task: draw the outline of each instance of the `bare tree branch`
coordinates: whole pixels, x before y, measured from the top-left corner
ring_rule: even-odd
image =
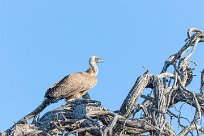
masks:
[[[162,135],[167,136],[171,135],[174,136],[178,135],[180,136],[184,136],[188,134],[195,135],[204,134],[204,128],[202,128],[201,120],[204,114],[204,70],[201,72],[200,93],[194,93],[199,90],[191,90],[187,87],[193,82],[193,73],[195,69],[191,67],[190,62],[192,62],[197,65],[194,61],[189,60],[191,56],[195,53],[198,43],[204,42],[204,32],[195,28],[188,29],[186,42],[182,48],[176,53],[170,56],[165,62],[160,74],[156,75],[148,74],[148,70],[142,75],[138,77],[135,83],[122,104],[119,110],[114,112],[109,110],[102,106],[100,102],[91,100],[88,94],[82,97],[86,99],[79,99],[71,101],[60,107],[44,114],[43,116],[32,123],[24,123],[19,122],[13,125],[12,127],[5,131],[0,133],[0,136],[14,136],[19,135],[23,136],[30,135],[32,136],[37,135],[41,136],[54,135],[66,135],[73,134],[77,136],[121,136],[144,135],[153,135],[158,136]],[[195,110],[194,114],[192,114],[193,119],[189,119],[188,117],[182,115],[182,107],[187,104]],[[176,131],[175,125],[181,128],[181,132]],[[175,118],[177,124],[172,122]],[[42,107],[46,105],[45,102]],[[184,103],[183,104],[179,106],[180,103]],[[184,121],[188,123],[183,124]]]

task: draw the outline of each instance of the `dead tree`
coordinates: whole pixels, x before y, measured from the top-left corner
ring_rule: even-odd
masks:
[[[27,135],[31,136],[40,135],[38,136],[61,135],[65,136],[68,135],[73,134],[77,136],[119,136],[148,135],[153,135],[157,136],[161,135],[168,136],[170,135],[175,136],[177,135],[184,136],[188,134],[195,135],[204,134],[204,129],[201,121],[204,114],[204,70],[201,72],[200,93],[194,93],[197,91],[188,89],[188,85],[190,85],[194,77],[193,73],[195,69],[191,68],[191,63],[197,65],[195,62],[189,61],[194,52],[199,42],[204,42],[204,32],[194,28],[188,29],[188,36],[184,46],[176,53],[170,56],[165,62],[160,74],[157,75],[149,74],[147,70],[144,74],[137,78],[136,82],[123,102],[119,110],[115,111],[111,111],[102,106],[100,102],[88,99],[79,99],[69,102],[62,106],[54,110],[47,112],[43,116],[32,123],[20,124],[15,124],[10,128],[0,134],[1,135],[7,135],[18,136]],[[193,119],[191,120],[177,113],[181,111],[183,103],[192,107],[196,111],[193,115],[192,113]],[[175,121],[173,124],[172,120],[176,120],[176,124],[180,127],[180,132],[175,127]],[[180,102],[182,104],[179,109],[174,109]],[[188,123],[182,124],[183,119],[188,121]]]

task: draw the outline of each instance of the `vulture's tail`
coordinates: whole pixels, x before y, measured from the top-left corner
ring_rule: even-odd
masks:
[[[42,101],[41,105],[38,106],[34,111],[27,115],[25,117],[18,121],[18,123],[26,123],[27,121],[28,120],[34,117],[40,113],[42,111],[51,103],[49,99],[47,98],[45,98],[43,102]]]

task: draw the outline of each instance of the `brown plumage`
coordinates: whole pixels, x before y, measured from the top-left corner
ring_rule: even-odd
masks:
[[[47,90],[45,97],[55,99],[61,99],[65,98],[68,101],[78,98],[86,93],[87,91],[95,86],[97,82],[97,80],[96,76],[90,75],[89,73],[85,72],[81,72],[77,73],[71,74],[65,77],[60,81]]]
[[[29,119],[37,115],[38,114],[50,104],[53,103],[55,103],[62,99],[66,99],[68,101],[79,98],[80,96],[84,95],[87,91],[95,86],[97,82],[98,66],[95,64],[103,61],[102,59],[95,56],[92,56],[89,61],[89,64],[90,66],[87,71],[83,72],[80,72],[72,74],[66,76],[61,80],[55,84],[50,88],[49,88],[45,94],[45,98],[41,105],[39,106],[32,112],[19,121],[19,123],[21,123],[25,122]]]

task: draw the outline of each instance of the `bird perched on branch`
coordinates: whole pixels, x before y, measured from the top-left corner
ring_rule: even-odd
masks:
[[[18,122],[21,123],[25,123],[27,120],[32,118],[39,114],[40,112],[46,108],[49,104],[58,102],[58,101],[62,99],[66,99],[66,101],[70,101],[74,99],[76,99],[85,94],[87,91],[95,86],[97,82],[98,68],[96,64],[104,61],[100,58],[95,56],[92,56],[89,61],[89,68],[84,72],[79,72],[72,74],[70,74],[66,76],[61,80],[55,84],[50,88],[49,88],[45,94],[45,98],[41,105],[37,107],[34,111],[27,115],[22,119]]]

